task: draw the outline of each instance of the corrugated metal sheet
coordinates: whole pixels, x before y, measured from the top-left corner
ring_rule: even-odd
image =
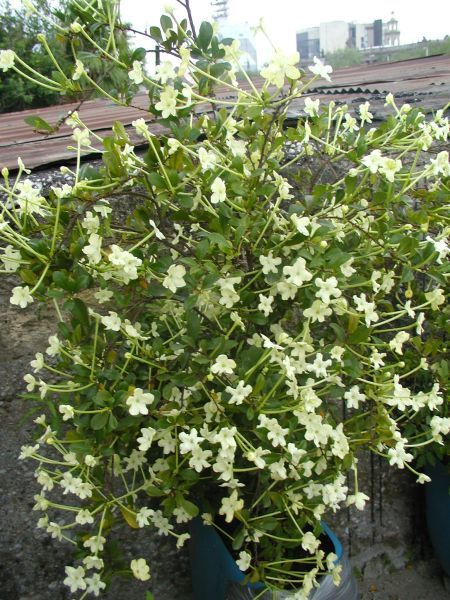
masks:
[[[332,81],[318,80],[307,95],[321,98],[326,102],[333,97],[337,102],[351,104],[369,100],[376,118],[385,117],[384,98],[387,92],[393,92],[400,102],[416,103],[428,110],[435,110],[450,101],[450,55],[439,55],[420,59],[350,67],[338,70],[332,75]],[[19,155],[28,167],[33,168],[73,159],[73,151],[66,149],[71,143],[71,130],[64,123],[56,134],[48,135],[33,133],[32,128],[23,121],[26,116],[37,115],[54,125],[70,111],[76,109],[77,103],[0,115],[0,167],[7,167],[12,170],[17,167],[17,159]],[[130,126],[133,120],[144,117],[149,121],[154,120],[146,111],[148,100],[145,93],[139,93],[133,100],[133,106],[122,107],[105,100],[86,101],[79,110],[80,117],[93,131],[106,133],[115,121],[119,120],[126,126]],[[235,97],[228,87],[220,87],[215,94],[218,99],[227,100]],[[290,116],[300,115],[304,102],[300,99],[291,106]],[[160,124],[154,122],[149,126],[156,135],[165,131]],[[131,129],[130,134],[135,144],[140,142]],[[253,79],[257,86],[264,82],[259,76]],[[206,103],[199,111],[210,109]],[[249,85],[245,82],[242,87],[249,90]]]

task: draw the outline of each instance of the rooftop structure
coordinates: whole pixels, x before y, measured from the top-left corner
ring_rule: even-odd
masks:
[[[370,65],[359,65],[338,70],[332,74],[332,81],[317,80],[312,88],[294,104],[292,118],[297,118],[303,114],[304,98],[309,97],[319,98],[325,103],[333,98],[334,102],[357,106],[366,99],[370,102],[375,121],[383,120],[388,112],[384,106],[386,94],[391,91],[396,97],[398,105],[405,103],[420,107],[427,112],[435,111],[450,101],[450,55],[440,55],[389,63],[377,63]],[[78,109],[77,103],[50,107],[0,115],[0,166],[13,170],[17,169],[17,155],[21,157],[28,168],[47,167],[51,164],[74,160],[74,153],[67,148],[74,143],[71,139],[72,130],[64,124],[56,133],[49,134],[34,132],[24,121],[24,116],[37,115],[51,123],[56,123],[71,110]],[[143,116],[142,110],[148,108],[148,95],[142,91],[134,98],[131,106],[121,107],[103,99],[87,101],[79,109],[80,117],[93,132],[110,130],[114,121],[120,120],[126,128],[135,146],[143,143],[131,125],[133,120]],[[149,127],[154,135],[165,135],[167,130],[148,114]],[[234,99],[228,87],[217,87],[216,97],[221,100]],[[196,107],[197,114],[211,109],[210,104]],[[265,80],[257,76],[252,78],[256,86],[261,86]],[[250,89],[248,82],[242,82],[239,86],[243,89]],[[85,149],[86,157],[93,152]]]

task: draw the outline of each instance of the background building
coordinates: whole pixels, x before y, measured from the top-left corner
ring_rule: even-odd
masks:
[[[338,21],[325,22],[316,27],[305,29],[298,32],[296,37],[297,47],[302,60],[310,60],[315,56],[321,56],[346,48],[355,48],[361,50],[378,47],[391,46],[398,46],[400,42],[400,32],[398,28],[398,22],[392,13],[390,20],[385,23],[379,18],[370,23],[362,24],[352,22]]]

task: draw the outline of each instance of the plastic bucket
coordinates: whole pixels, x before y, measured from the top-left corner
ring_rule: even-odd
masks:
[[[293,595],[293,592],[266,592],[261,597],[262,584],[243,584],[246,575],[239,568],[214,527],[210,526],[205,526],[200,518],[196,518],[191,523],[190,557],[194,600],[250,600],[257,596],[259,600],[283,600]],[[324,531],[333,543],[338,562],[342,563],[341,581],[339,586],[335,586],[330,575],[323,577],[320,581],[320,586],[311,592],[308,600],[358,600],[358,594],[356,582],[349,562],[343,554],[342,546],[337,538],[325,523],[321,523]]]
[[[442,463],[438,462],[435,466],[427,468],[427,473],[431,478],[431,482],[426,484],[426,512],[429,535],[436,555],[445,572],[450,576],[450,495],[449,491],[450,485],[450,475],[446,467]]]

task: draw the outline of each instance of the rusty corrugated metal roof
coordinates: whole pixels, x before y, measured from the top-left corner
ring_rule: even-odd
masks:
[[[380,119],[385,117],[384,96],[391,91],[400,102],[416,103],[427,110],[436,110],[450,101],[450,55],[438,55],[425,58],[387,63],[379,63],[343,68],[333,73],[332,81],[318,80],[306,95],[320,98],[327,102],[332,95],[337,102],[351,104],[369,100],[376,118]],[[64,123],[56,134],[48,135],[33,133],[32,128],[23,121],[26,116],[37,115],[54,125],[70,111],[76,109],[77,103],[56,106],[0,115],[0,167],[7,167],[12,170],[17,167],[17,156],[21,157],[27,167],[34,168],[54,163],[72,160],[75,154],[66,148],[72,144],[70,137],[72,132]],[[148,99],[146,93],[140,92],[133,100],[133,106],[123,107],[102,99],[86,101],[79,110],[80,117],[92,131],[106,133],[115,121],[119,120],[128,128],[134,120],[142,117],[151,122],[153,117],[147,113]],[[235,98],[232,92],[227,86],[216,90],[216,98],[224,100]],[[301,114],[304,100],[300,99],[291,106],[290,117]],[[156,134],[164,132],[164,128],[156,122],[152,122],[149,127]],[[131,129],[131,139],[137,144],[141,142]],[[263,79],[255,76],[254,81],[256,85],[262,85]],[[249,89],[248,83],[243,83],[242,88]],[[203,110],[209,110],[206,104]]]

